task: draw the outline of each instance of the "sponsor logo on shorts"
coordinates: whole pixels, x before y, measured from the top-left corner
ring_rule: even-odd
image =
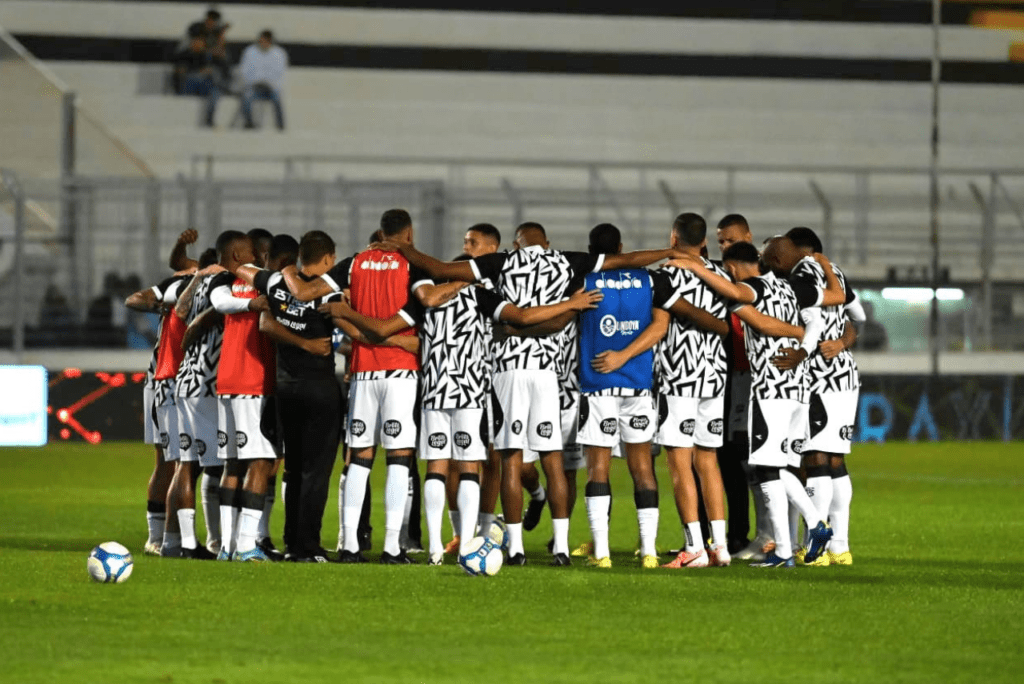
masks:
[[[709,422],[707,428],[710,433],[716,435],[721,435],[723,431],[723,426],[724,424],[722,419],[714,419]]]
[[[469,447],[472,443],[472,438],[469,433],[462,431],[457,431],[454,436],[454,442],[457,447],[465,449]]]
[[[235,437],[236,445],[238,449],[244,448],[248,442],[248,438],[247,434],[241,431],[236,431]]]
[[[513,433],[517,435],[521,433],[522,429],[522,421],[517,420],[512,423],[511,428]]]
[[[789,449],[789,441],[788,439],[784,439],[781,444],[781,449],[782,453],[788,453]]]
[[[200,456],[205,455],[207,448],[205,441],[197,438],[194,442],[196,449],[196,453]]]
[[[801,454],[803,451],[804,439],[794,439],[791,445],[792,451],[796,454]]]
[[[366,425],[363,421],[358,419],[353,419],[350,424],[350,430],[351,435],[358,437],[364,434],[366,429]]]
[[[179,433],[179,447],[181,451],[186,451],[191,448],[192,444],[192,440],[190,436],[184,433]]]
[[[848,441],[852,441],[854,432],[854,425],[849,425],[840,427],[839,432],[840,439]]]
[[[600,321],[599,326],[601,334],[606,337],[611,337],[619,332],[630,335],[640,330],[639,320],[634,320],[618,321],[612,314],[606,314]]]
[[[680,425],[680,431],[685,435],[692,436],[695,431],[695,419],[685,419]]]
[[[397,437],[402,431],[402,426],[400,422],[396,420],[389,420],[384,422],[383,430],[385,435],[392,437]]]
[[[543,438],[550,438],[553,433],[553,425],[551,421],[546,421],[539,424],[536,430],[538,435]]]
[[[616,435],[618,422],[615,418],[607,418],[609,419],[602,420],[600,426],[602,432],[607,435]]]
[[[169,446],[170,441],[169,434],[165,432],[160,432],[160,446],[165,449]]]
[[[813,498],[815,493],[815,487],[807,486],[806,488],[805,486],[805,491],[809,497]]]
[[[228,443],[228,437],[226,432],[218,430],[217,436],[218,440],[218,444],[220,448],[225,448]]]
[[[440,433],[431,433],[428,438],[428,444],[431,448],[441,450],[447,445],[447,435]]]
[[[648,428],[650,424],[649,418],[645,416],[633,416],[630,421],[630,425],[632,429],[639,430],[644,430]]]

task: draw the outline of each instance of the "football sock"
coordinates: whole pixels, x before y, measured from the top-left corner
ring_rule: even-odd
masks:
[[[658,498],[658,490],[643,490],[635,492],[634,496],[637,512],[641,552],[641,556],[656,555],[656,539],[659,519]]]
[[[506,523],[510,540],[508,554],[510,557],[514,555],[524,553],[522,536],[523,532],[522,523]]]
[[[344,550],[352,552],[359,552],[359,543],[357,531],[366,495],[366,490],[372,461],[354,458],[348,467],[345,483],[343,517],[343,536]]]
[[[460,511],[449,508],[449,519],[453,536],[459,537],[460,535],[461,526]]]
[[[238,520],[238,531],[237,552],[240,554],[245,553],[254,549],[256,545],[260,518],[263,512],[262,507],[258,509],[243,507]]]
[[[162,549],[167,550],[181,549],[181,537],[180,533],[172,533],[165,530],[162,545]]]
[[[788,518],[790,539],[795,547],[800,547],[807,548],[805,541],[799,534],[800,511],[791,503],[788,508]]]
[[[726,547],[728,544],[726,529],[726,520],[711,520],[710,523],[712,542],[713,546],[719,546]]]
[[[609,557],[609,523],[610,487],[607,482],[588,482],[585,489],[585,502],[594,544],[594,557],[599,559]]]
[[[237,494],[237,489],[220,488],[220,518],[222,531],[221,540],[221,548],[229,554],[233,553],[235,549],[235,532],[237,520],[236,511],[237,510],[234,506],[234,500]]]
[[[703,547],[703,543],[701,539],[701,531],[699,521],[686,523],[684,527],[685,541],[685,551],[689,553],[698,553]]]
[[[148,535],[147,544],[158,544],[162,543],[164,533],[166,518],[166,506],[165,502],[147,501],[147,517]]]
[[[399,539],[399,547],[408,547],[412,542],[409,532],[413,505],[415,495],[414,491],[417,485],[417,480],[413,477],[411,468],[409,468],[409,475],[407,481],[407,497],[404,505],[402,522]]]
[[[553,534],[553,545],[552,554],[564,554],[568,555],[569,551],[568,539],[569,523],[569,518],[552,518]]]
[[[272,510],[274,505],[277,482],[276,476],[272,476],[268,478],[263,509],[258,528],[258,539],[264,539],[270,537],[269,523],[271,518]]]
[[[543,501],[546,497],[546,492],[544,488],[541,484],[538,484],[537,488],[529,493],[532,500]]]
[[[478,517],[478,532],[479,536],[486,536],[492,523],[496,520],[496,515],[493,513],[480,513]]]
[[[807,469],[808,476],[805,490],[818,512],[819,516],[823,519],[828,518],[833,496],[833,481],[828,466],[814,466]]]
[[[195,530],[195,518],[196,512],[194,508],[182,508],[177,510],[177,516],[180,528],[181,543],[182,549],[195,549],[197,545]]]
[[[845,474],[840,477],[833,479],[833,495],[829,513],[830,523],[833,530],[833,535],[829,548],[833,553],[840,554],[849,551],[849,531],[850,509],[852,497],[852,483],[849,475]]]
[[[391,555],[399,555],[401,551],[399,540],[402,529],[407,504],[409,497],[409,473],[408,458],[397,458],[388,463],[385,490],[385,537],[383,551]]]
[[[813,529],[822,519],[814,505],[808,496],[803,486],[795,475],[784,468],[780,473],[780,480],[784,485],[787,496],[792,504],[794,504],[805,521],[808,530]]]
[[[428,535],[428,550],[431,555],[442,553],[444,548],[442,540],[442,525],[446,494],[446,477],[439,473],[427,473],[424,482],[423,493]]]
[[[460,555],[464,547],[474,536],[474,529],[476,522],[480,499],[480,484],[478,475],[470,473],[464,473],[460,476],[457,494],[458,515],[460,526],[456,530],[460,539]]]
[[[760,485],[765,502],[767,512],[767,516],[771,526],[771,533],[775,541],[775,552],[777,556],[784,559],[791,557],[793,552],[788,524],[788,509],[789,505],[784,484],[778,479],[763,482]]]
[[[207,549],[219,548],[221,540],[220,505],[220,496],[219,477],[215,477],[205,472],[202,477],[201,490],[201,496],[207,533],[206,538]]]
[[[338,489],[338,504],[339,524],[338,541],[336,549],[340,551],[344,549],[344,494],[347,466],[343,470],[339,478]]]

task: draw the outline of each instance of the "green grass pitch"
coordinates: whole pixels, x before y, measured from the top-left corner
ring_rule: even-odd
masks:
[[[630,483],[622,462],[613,467],[612,570],[549,568],[543,546],[550,533],[550,517],[525,538],[531,566],[505,569],[495,578],[468,578],[453,564],[442,567],[248,565],[153,559],[140,555],[145,538],[145,484],[152,464],[152,450],[140,444],[68,445],[0,450],[0,682],[522,682],[804,681],[817,682],[1018,682],[1024,645],[1024,446],[1014,443],[857,445],[849,463],[855,487],[851,531],[854,567],[763,570],[740,567],[686,571],[640,571],[632,557],[636,534]],[[84,562],[91,547],[107,540],[121,541],[136,553],[134,575],[123,586],[91,583]],[[658,548],[676,547],[682,538],[661,458],[662,513]],[[375,469],[375,553],[382,539],[382,462]],[[589,537],[582,498],[571,523],[573,545]],[[324,523],[325,546],[333,549],[337,526],[336,500],[332,497]],[[277,507],[273,526],[278,543],[283,519]]]

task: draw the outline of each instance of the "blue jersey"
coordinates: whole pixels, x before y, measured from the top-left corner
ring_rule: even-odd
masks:
[[[594,393],[620,388],[642,391],[651,391],[653,371],[653,352],[649,350],[633,358],[616,371],[608,374],[600,373],[592,368],[591,361],[596,355],[609,350],[620,351],[629,345],[652,322],[652,308],[655,304],[651,276],[646,269],[632,270],[615,270],[586,275],[585,290],[600,289],[605,297],[595,309],[583,312],[579,320],[581,392]]]

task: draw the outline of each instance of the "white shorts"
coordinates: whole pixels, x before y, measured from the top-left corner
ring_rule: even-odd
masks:
[[[485,461],[487,454],[487,432],[485,408],[464,408],[462,409],[423,409],[419,435],[419,456],[423,460]]]
[[[267,400],[266,396],[242,395],[223,395],[217,397],[218,423],[217,442],[218,446],[217,455],[220,460],[236,460],[277,459],[277,455],[271,443],[263,434],[261,428],[262,414]]]
[[[143,389],[143,418],[144,440],[144,444],[158,444],[158,437],[159,431],[155,411],[155,392],[152,386],[145,386]]]
[[[806,437],[807,413],[807,405],[792,399],[751,399],[748,426],[750,438],[750,449],[749,464],[753,466],[762,466],[784,468],[788,466],[799,467],[801,462],[802,445]]]
[[[379,445],[386,450],[413,449],[417,448],[417,406],[419,391],[419,380],[412,378],[387,378],[383,379],[353,379],[351,383],[349,408],[350,416],[347,434],[350,448],[364,448]]]
[[[216,397],[189,398],[177,397],[179,412],[179,445],[182,462],[198,462],[203,467],[215,467],[221,464],[218,458],[218,430],[217,426],[218,416],[218,402]]]
[[[850,454],[851,442],[853,434],[859,394],[859,390],[853,390],[818,394],[812,394],[809,409],[808,429],[809,437],[804,446],[804,451],[816,451],[834,454]]]
[[[635,444],[651,442],[655,431],[656,412],[653,397],[584,396],[581,401],[579,439],[581,444],[613,448],[621,442]]]
[[[710,448],[720,448],[723,443],[723,427],[724,397],[705,398],[668,396],[662,395],[659,400],[658,409],[659,427],[657,433],[656,442],[663,446],[689,448],[695,446]]]
[[[173,379],[158,381],[166,384],[162,387],[156,387],[154,401],[154,410],[157,426],[157,444],[164,449],[164,461],[178,461],[180,456],[178,436],[179,432],[178,410],[175,401],[175,384]]]
[[[563,445],[562,440],[558,380],[557,376],[553,371],[537,370],[514,370],[500,372],[494,375],[494,390],[499,404],[496,408],[494,445],[497,450],[510,450],[531,449],[538,452],[560,451]],[[558,418],[559,424],[555,424],[554,418]]]

